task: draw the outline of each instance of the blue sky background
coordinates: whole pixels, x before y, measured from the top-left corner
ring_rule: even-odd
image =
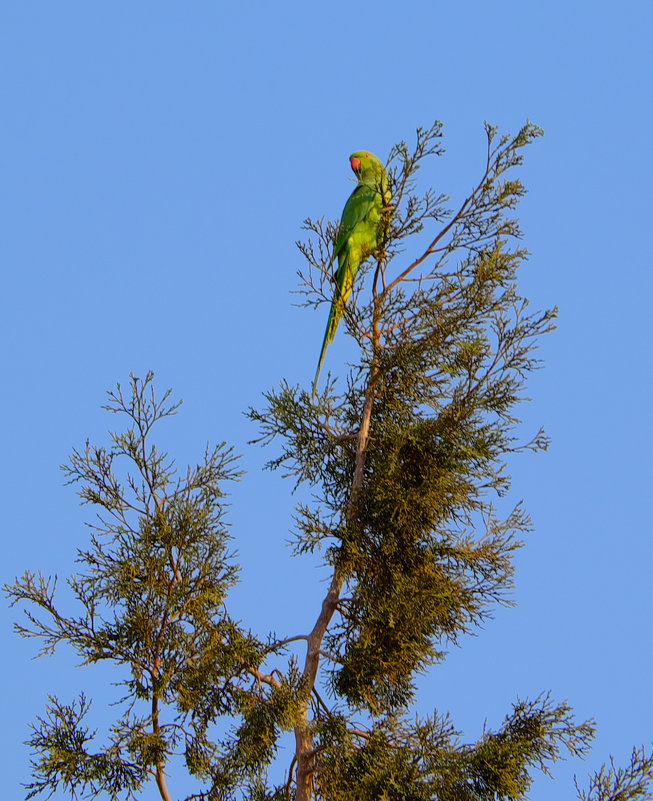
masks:
[[[28,568],[68,575],[92,512],[81,508],[57,467],[88,437],[101,442],[114,420],[100,410],[106,389],[153,368],[159,388],[172,387],[185,406],[161,432],[180,466],[199,457],[207,440],[233,443],[249,473],[234,488],[230,518],[244,578],[232,597],[232,612],[258,632],[300,633],[312,626],[324,588],[320,569],[291,557],[286,545],[294,501],[290,483],[260,469],[269,454],[246,444],[257,432],[241,413],[282,378],[309,386],[327,316],[293,307],[301,221],[307,216],[337,218],[351,189],[348,154],[364,147],[384,158],[393,143],[438,118],[444,122],[447,153],[423,171],[423,181],[459,201],[478,177],[484,154],[483,119],[514,133],[527,117],[543,126],[547,136],[528,149],[521,175],[530,191],[519,209],[530,257],[520,285],[535,307],[560,306],[559,329],[540,344],[546,366],[528,384],[533,402],[523,408],[525,432],[544,425],[554,441],[547,455],[523,455],[512,463],[514,502],[523,497],[536,529],[517,558],[515,609],[498,610],[495,620],[420,680],[419,711],[449,711],[469,741],[479,737],[484,721],[496,728],[515,699],[546,691],[573,704],[579,718],[596,717],[599,736],[589,759],[556,764],[554,779],[538,778],[530,796],[535,801],[574,797],[571,775],[583,777],[612,754],[624,764],[632,747],[653,740],[651,538],[651,255],[651,44],[653,7],[649,2],[501,2],[306,3],[38,2],[0,3],[0,220],[3,458],[1,479],[4,553],[0,578],[5,583]],[[10,631],[14,613],[0,606],[4,724],[0,729],[5,796],[21,798],[19,783],[28,779],[27,725],[42,709],[48,691],[68,701],[82,687],[94,698],[99,726],[116,677],[108,668],[75,669],[70,653],[30,662],[36,648]],[[343,336],[328,351],[326,369],[336,370],[348,349]],[[183,796],[188,786],[179,772],[168,779],[173,798]]]

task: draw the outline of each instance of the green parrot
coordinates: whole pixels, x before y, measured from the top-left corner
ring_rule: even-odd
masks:
[[[335,276],[336,287],[330,311],[313,385],[312,397],[314,398],[319,374],[324,358],[327,345],[333,342],[336,330],[353,285],[355,274],[359,267],[377,247],[379,243],[380,210],[388,203],[390,198],[387,173],[377,157],[367,151],[356,151],[350,157],[351,167],[359,181],[344,206],[333,253],[329,265],[330,269],[337,255],[338,267]]]

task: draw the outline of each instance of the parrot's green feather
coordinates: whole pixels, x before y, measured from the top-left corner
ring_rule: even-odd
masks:
[[[357,151],[350,156],[350,162],[358,178],[358,184],[348,199],[343,210],[332,257],[329,266],[338,258],[338,268],[335,275],[335,289],[313,385],[313,398],[315,395],[317,382],[327,347],[333,340],[346,303],[353,286],[355,275],[359,267],[373,252],[379,244],[380,211],[389,201],[388,179],[384,167],[378,159],[367,151]]]

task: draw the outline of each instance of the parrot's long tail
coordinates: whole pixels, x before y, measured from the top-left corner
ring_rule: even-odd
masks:
[[[324,359],[327,346],[333,342],[337,328],[344,311],[345,306],[353,284],[353,279],[349,279],[341,288],[336,288],[336,294],[332,302],[323,341],[312,388],[311,400],[314,400],[316,392],[318,379]]]
[[[327,346],[333,342],[338,323],[342,315],[342,303],[338,304],[335,299],[332,303],[323,341],[316,371],[313,383],[312,390],[311,400],[315,399],[318,379],[325,355]]]

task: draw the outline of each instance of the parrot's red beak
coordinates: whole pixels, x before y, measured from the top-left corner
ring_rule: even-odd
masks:
[[[352,170],[356,173],[357,171],[360,166],[361,161],[357,158],[351,158],[350,162]]]

